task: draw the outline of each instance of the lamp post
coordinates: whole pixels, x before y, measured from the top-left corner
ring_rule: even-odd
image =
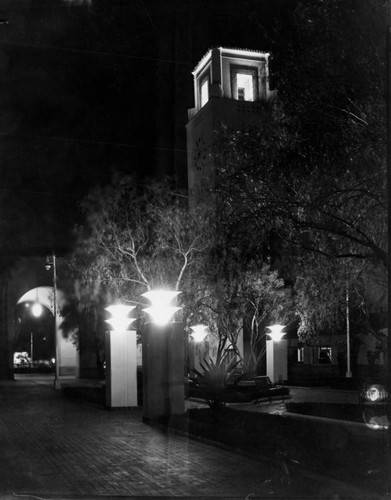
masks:
[[[141,295],[151,301],[151,306],[143,309],[151,318],[152,322],[145,325],[143,332],[143,421],[153,421],[162,416],[167,416],[184,413],[184,381],[185,377],[184,370],[185,364],[184,359],[185,341],[182,323],[169,321],[180,308],[170,304],[180,292],[164,290],[151,290]]]
[[[346,281],[346,295],[345,299],[346,313],[346,332],[347,354],[347,365],[346,378],[352,378],[351,365],[351,355],[350,350],[351,352],[350,341],[350,315],[349,292],[349,281],[347,276]]]
[[[194,341],[198,343],[204,341],[207,335],[208,335],[207,326],[202,324],[196,324],[198,325],[190,326],[191,331],[192,329],[191,337],[192,337]]]
[[[151,316],[153,323],[157,325],[162,327],[168,324],[173,315],[180,309],[179,307],[171,306],[171,302],[181,293],[177,291],[161,290],[152,290],[142,294],[142,296],[146,298],[151,302],[151,306],[143,309],[146,312]]]
[[[281,338],[287,333],[283,331],[284,327],[285,326],[278,324],[266,327],[270,330],[267,335],[271,338],[266,341],[267,367],[267,375],[273,383],[280,382],[287,380],[288,373],[287,372],[287,341]]]
[[[199,363],[198,359],[201,358],[200,352],[202,351],[201,344],[206,338],[208,334],[208,329],[207,325],[199,324],[190,326],[191,331],[190,336],[192,342],[189,342],[189,362],[188,360],[189,368],[190,373],[194,368],[199,369]]]
[[[60,359],[61,355],[60,350],[60,344],[58,336],[58,325],[57,302],[57,279],[56,256],[54,251],[51,257],[47,256],[45,268],[48,271],[52,269],[53,273],[53,302],[54,324],[54,331],[55,353],[55,371],[54,388],[57,390],[61,389],[60,378]]]
[[[128,330],[135,319],[128,316],[135,307],[121,304],[108,306],[106,309],[112,316],[105,321],[112,326],[112,331],[107,332],[106,337],[106,405],[111,408],[115,407],[119,408],[136,407],[138,403],[137,392],[137,339],[135,330]]]

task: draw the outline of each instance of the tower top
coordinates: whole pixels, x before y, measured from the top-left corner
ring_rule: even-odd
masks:
[[[211,98],[221,98],[252,102],[267,101],[272,95],[269,88],[269,74],[268,63],[270,54],[266,52],[235,48],[216,47],[209,50],[202,58],[192,72],[194,80],[194,87],[195,107],[189,110],[189,119],[204,107]]]
[[[192,73],[194,77],[197,77],[211,60],[212,59],[213,51],[218,51],[220,57],[224,58],[233,59],[239,59],[251,61],[261,61],[259,60],[267,61],[270,56],[270,53],[256,50],[233,48],[216,47],[216,48],[209,49],[207,53],[203,56],[194,69]]]

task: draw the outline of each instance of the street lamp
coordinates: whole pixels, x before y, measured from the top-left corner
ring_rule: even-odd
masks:
[[[267,326],[268,329],[271,330],[268,334],[272,341],[275,342],[279,342],[286,333],[286,332],[281,331],[286,327],[284,325],[276,324],[275,325]]]
[[[190,326],[191,331],[190,336],[188,347],[188,372],[191,373],[195,369],[200,369],[200,360],[203,354],[207,354],[208,350],[208,346],[202,343],[206,338],[208,334],[208,326],[201,324]]]
[[[104,308],[113,316],[105,321],[110,324],[115,332],[120,332],[125,331],[129,328],[132,323],[137,318],[131,318],[127,315],[136,307],[134,306],[130,306],[121,304],[117,304]]]
[[[55,371],[54,388],[57,390],[61,389],[60,378],[59,374],[60,368],[60,348],[58,336],[57,299],[57,277],[56,260],[56,256],[54,252],[53,252],[52,256],[47,256],[46,261],[45,269],[48,271],[53,270],[53,302],[54,324],[54,331],[55,353]]]
[[[267,327],[271,332],[267,332],[270,338],[271,339],[266,341],[266,353],[267,375],[273,383],[280,382],[287,380],[288,375],[287,364],[287,341],[281,338],[287,333],[283,331],[284,325],[276,324]]]
[[[143,417],[144,421],[154,420],[162,416],[170,416],[176,414],[183,414],[185,410],[184,401],[185,340],[182,322],[169,322],[173,315],[181,308],[170,305],[180,292],[165,290],[151,290],[141,295],[151,302],[152,306],[142,309],[151,316],[152,322],[144,325],[142,334],[143,376]]]
[[[202,324],[196,324],[198,325],[190,326],[190,328],[192,331],[191,336],[194,341],[198,343],[203,341],[206,337],[208,335],[207,326]]]
[[[37,302],[35,303],[34,303],[31,309],[31,312],[34,317],[37,318],[41,316],[43,312],[43,308],[41,304]]]
[[[172,317],[181,307],[170,306],[172,301],[180,293],[179,291],[159,290],[152,290],[142,294],[142,296],[146,298],[151,302],[151,306],[142,310],[146,312],[151,316],[153,323],[159,326],[163,326],[167,325]]]

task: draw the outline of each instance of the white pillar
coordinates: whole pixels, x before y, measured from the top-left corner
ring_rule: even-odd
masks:
[[[288,379],[288,366],[287,359],[288,359],[287,352],[287,340],[281,340],[277,342],[270,340],[266,340],[266,353],[267,375],[273,383],[281,383]]]
[[[106,405],[111,408],[118,408],[137,407],[138,403],[137,394],[137,344],[136,331],[132,330],[122,331],[124,332],[112,331],[106,333]]]

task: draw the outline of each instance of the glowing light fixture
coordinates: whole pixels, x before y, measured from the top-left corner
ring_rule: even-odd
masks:
[[[37,302],[35,303],[34,303],[31,309],[32,315],[37,318],[41,316],[43,312],[43,308],[41,304]]]
[[[136,318],[132,318],[128,316],[131,311],[136,307],[134,306],[130,306],[121,304],[117,304],[104,308],[113,316],[105,321],[112,326],[114,331],[122,332],[127,330]]]
[[[151,316],[153,322],[159,326],[163,326],[167,324],[175,313],[181,308],[179,307],[175,307],[170,305],[171,301],[181,292],[176,291],[160,290],[152,290],[142,294],[142,296],[146,298],[151,302],[152,306],[151,306],[142,310],[146,312]]]
[[[191,326],[190,328],[192,331],[191,336],[195,342],[202,342],[206,337],[208,335],[207,326],[202,324],[198,324],[198,325]]]
[[[388,396],[388,394],[386,390],[382,385],[378,384],[372,384],[366,389],[365,393],[365,397],[368,401],[373,402],[385,400]]]
[[[273,325],[266,327],[271,331],[267,333],[274,342],[279,342],[286,333],[286,332],[281,331],[286,327],[284,325],[276,324],[277,325]]]

